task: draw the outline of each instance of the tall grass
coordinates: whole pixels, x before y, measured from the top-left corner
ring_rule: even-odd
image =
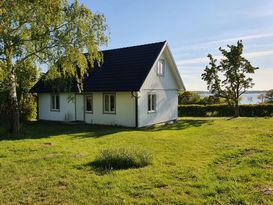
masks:
[[[94,162],[90,164],[96,168],[97,168],[105,170],[116,170],[120,169],[137,168],[144,167],[151,164],[152,162],[152,155],[146,151],[144,150],[138,150],[131,148],[109,148],[101,151],[96,158]]]

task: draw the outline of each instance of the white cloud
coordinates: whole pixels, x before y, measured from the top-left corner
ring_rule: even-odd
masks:
[[[177,65],[181,66],[186,65],[196,65],[205,64],[209,62],[209,61],[207,57],[201,57],[197,58],[193,58],[181,60],[176,61]],[[243,54],[243,56],[249,59],[252,59],[267,56],[272,56],[273,58],[273,50],[266,50],[268,51],[263,51],[251,52]],[[218,56],[214,56],[214,58],[218,59],[218,60],[223,56],[216,55]]]
[[[273,37],[273,32],[263,32],[265,33],[260,33],[256,34],[239,36],[235,37],[218,40],[211,41],[207,42],[202,42],[197,44],[187,45],[185,46],[172,49],[175,53],[182,51],[189,50],[198,50],[203,49],[214,48],[223,44],[228,44],[228,43],[240,40],[246,41],[247,40],[251,40],[267,38]]]

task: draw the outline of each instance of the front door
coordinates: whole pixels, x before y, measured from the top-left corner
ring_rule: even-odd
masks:
[[[76,97],[76,121],[84,121],[84,95],[80,94],[76,94],[75,99]]]

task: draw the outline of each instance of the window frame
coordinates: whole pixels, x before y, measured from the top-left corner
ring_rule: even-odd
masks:
[[[94,110],[94,107],[93,100],[94,102],[93,98],[93,94],[91,92],[90,94],[86,94],[85,97],[85,103],[84,101],[85,105],[84,103],[85,110],[84,108],[85,112],[85,113],[92,114],[93,114]],[[92,110],[87,110],[87,101],[88,97],[91,97],[91,106]]]
[[[103,114],[116,114],[116,93],[103,93]],[[109,96],[108,98],[109,100],[108,105],[109,111],[106,111],[105,108],[105,103],[106,105],[105,100],[105,96]],[[110,111],[111,109],[111,96],[114,96],[114,111]]]
[[[165,74],[165,60],[163,59],[159,59],[157,63],[157,67],[156,71],[158,76],[164,76]],[[159,66],[161,62],[162,64],[162,72],[159,72],[159,68],[161,68]]]
[[[148,93],[147,103],[148,107],[147,105],[147,110],[148,114],[151,113],[156,113],[157,109],[157,97],[156,93]],[[154,97],[154,101],[153,99]],[[154,102],[154,106],[153,104]],[[149,109],[150,108],[152,109]]]
[[[51,94],[50,103],[50,107],[52,112],[60,112],[60,95],[58,94]],[[56,107],[57,103],[57,99],[56,101],[57,98],[56,98],[58,95],[58,102],[59,100],[58,105],[59,105],[57,109],[57,105]]]

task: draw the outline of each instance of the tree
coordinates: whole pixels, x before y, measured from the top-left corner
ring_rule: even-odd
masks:
[[[0,59],[1,65],[0,70],[4,71],[8,77],[8,81],[7,85],[9,96],[12,127],[12,133],[19,133],[19,117],[17,84],[18,84],[17,72],[19,68],[28,67],[35,70],[37,66],[46,64],[50,68],[48,73],[48,78],[75,78],[80,92],[82,89],[82,81],[89,68],[88,63],[92,66],[96,63],[100,65],[103,59],[102,53],[100,51],[100,46],[107,44],[108,38],[108,30],[104,16],[100,14],[94,14],[84,6],[79,4],[77,0],[72,2],[67,0],[12,0],[2,0],[0,3]],[[61,68],[57,65],[61,65]]]
[[[188,91],[183,91],[185,92],[180,92],[179,95],[178,100],[179,98],[178,102],[179,100],[179,104],[198,104],[200,102],[200,98],[201,99],[199,94],[194,92]]]
[[[265,95],[265,101],[268,103],[273,103],[273,89],[269,90],[268,90]]]
[[[211,54],[207,55],[210,61],[209,66],[206,67],[202,76],[202,80],[206,81],[208,90],[216,96],[219,97],[225,98],[228,104],[234,107],[234,116],[237,117],[239,116],[239,100],[241,95],[246,92],[247,89],[253,87],[254,83],[252,78],[248,77],[247,78],[247,74],[253,74],[257,68],[252,66],[250,62],[242,56],[243,52],[243,45],[242,41],[238,41],[236,45],[228,45],[228,50],[219,48],[224,58],[220,60],[220,64],[217,66],[217,60],[213,58]]]

